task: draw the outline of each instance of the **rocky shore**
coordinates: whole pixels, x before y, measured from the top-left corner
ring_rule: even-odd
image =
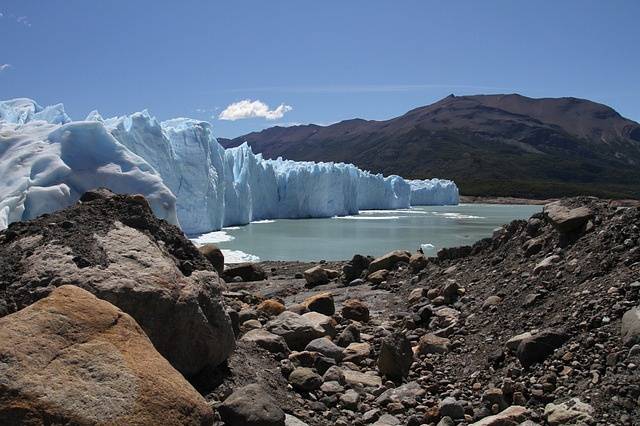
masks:
[[[361,254],[346,262],[270,262],[226,266],[218,249],[207,245],[199,251],[175,227],[155,218],[144,198],[92,191],[75,207],[28,222],[14,224],[0,234],[0,424],[39,424],[356,425],[632,425],[640,423],[640,209],[591,198],[566,199],[546,205],[543,212],[496,229],[493,235],[470,246],[440,250],[436,259],[398,250],[376,259]]]

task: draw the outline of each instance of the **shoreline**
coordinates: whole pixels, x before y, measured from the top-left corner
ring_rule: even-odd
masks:
[[[514,205],[544,205],[559,199],[534,199],[511,197],[474,196],[470,196],[460,195],[460,204],[464,203],[469,204],[491,204]]]

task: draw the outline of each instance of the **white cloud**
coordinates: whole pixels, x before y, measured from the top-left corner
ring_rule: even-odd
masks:
[[[28,27],[31,27],[31,23],[29,21],[27,16],[20,16],[16,18],[16,22],[24,25]]]
[[[4,71],[11,67],[11,64],[0,64],[0,72]]]
[[[249,118],[264,118],[268,120],[274,120],[282,118],[285,114],[293,109],[291,106],[283,104],[272,110],[270,110],[267,104],[258,100],[243,100],[231,104],[224,109],[217,117],[221,120],[227,120],[232,121]]]

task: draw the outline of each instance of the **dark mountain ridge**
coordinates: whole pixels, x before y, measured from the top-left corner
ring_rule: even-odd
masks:
[[[548,98],[534,99],[515,94],[502,95],[449,96],[431,105],[414,109],[399,117],[383,121],[355,119],[343,121],[329,126],[308,125],[289,127],[275,127],[229,140],[218,139],[224,147],[237,146],[246,141],[253,149],[268,158],[282,157],[294,160],[351,162],[365,169],[386,174],[398,174],[408,178],[442,177],[455,180],[465,195],[482,195],[542,198],[576,195],[592,195],[615,198],[640,198],[640,124],[625,118],[608,106],[578,98]]]

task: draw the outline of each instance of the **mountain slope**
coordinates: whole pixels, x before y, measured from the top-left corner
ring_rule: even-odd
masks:
[[[225,147],[236,146],[247,141],[253,150],[269,158],[283,157],[296,160],[336,161],[351,162],[362,168],[387,174],[395,173],[408,178],[442,177],[455,180],[464,195],[520,196],[532,198],[587,194],[609,197],[640,197],[640,125],[619,115],[616,111],[604,105],[576,98],[554,98],[534,99],[514,94],[507,95],[449,96],[431,105],[412,110],[401,116],[386,121],[348,120],[326,127],[314,125],[287,127],[275,127],[230,140],[218,139]]]

